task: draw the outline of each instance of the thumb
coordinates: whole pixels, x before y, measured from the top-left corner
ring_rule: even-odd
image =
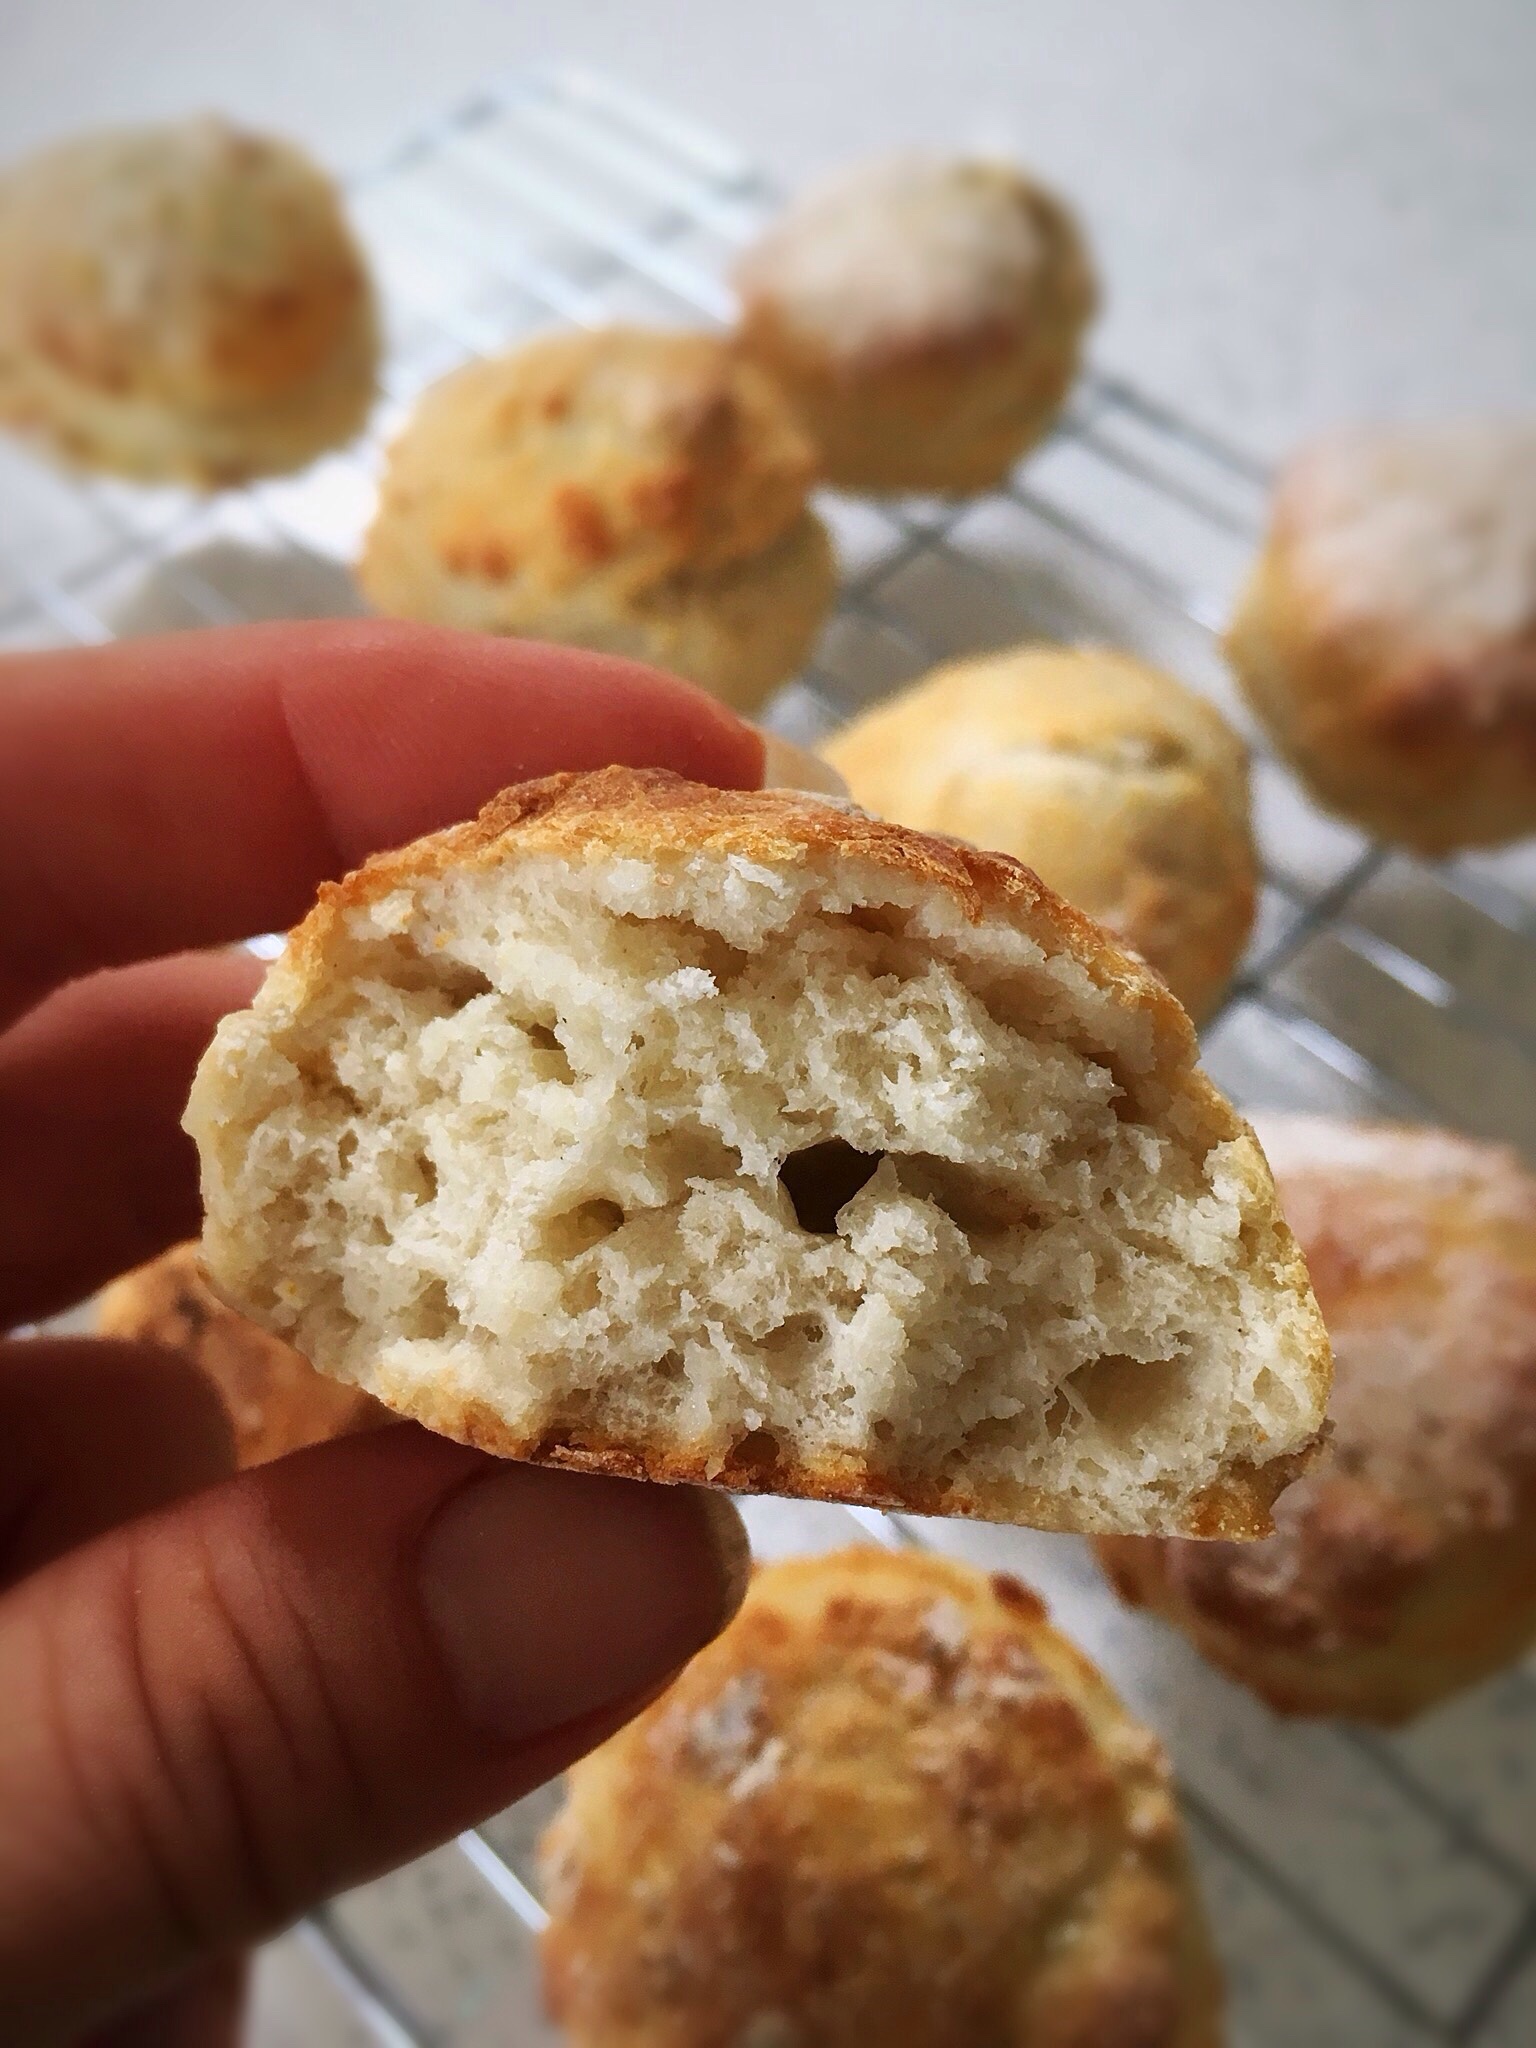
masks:
[[[501,1463],[407,1425],[301,1452],[130,1524],[41,1569],[0,1600],[0,1983],[9,2043],[54,2043],[201,1958],[229,1951],[285,1924],[312,1902],[439,1842],[543,1780],[613,1729],[728,1619],[745,1585],[745,1542],[733,1509],[719,1496]]]

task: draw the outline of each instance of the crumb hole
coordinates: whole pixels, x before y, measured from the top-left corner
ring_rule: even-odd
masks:
[[[1068,1397],[1058,1389],[1044,1413],[1042,1419],[1043,1427],[1047,1436],[1054,1441],[1060,1438],[1074,1411]]]
[[[732,945],[719,933],[698,927],[699,963],[709,971],[722,991],[739,981],[749,963],[750,956],[743,950]]]
[[[872,1425],[872,1433],[876,1440],[882,1443],[889,1443],[893,1440],[895,1433],[894,1426],[887,1418],[877,1418]]]
[[[907,936],[914,914],[908,909],[894,905],[861,905],[846,913],[848,922],[857,929],[887,937],[900,938]]]
[[[444,1281],[434,1277],[414,1299],[401,1320],[400,1334],[410,1339],[440,1342],[456,1319],[450,1307]]]
[[[550,1219],[545,1228],[547,1254],[558,1261],[579,1256],[617,1231],[625,1221],[625,1212],[619,1204],[605,1198],[594,1198]]]
[[[946,1467],[959,1468],[977,1453],[990,1449],[1009,1449],[1016,1445],[1019,1437],[1019,1425],[1013,1418],[991,1416],[980,1420],[967,1429],[960,1443],[945,1459]]]
[[[1167,1407],[1177,1402],[1184,1388],[1187,1364],[1179,1358],[1143,1362],[1120,1355],[1108,1355],[1083,1366],[1070,1376],[1070,1384],[1078,1406],[1087,1411],[1098,1424],[1117,1435],[1128,1435],[1153,1422],[1166,1417]]]
[[[849,912],[841,921],[849,931],[864,933],[872,942],[859,947],[858,952],[862,968],[877,977],[887,977],[902,981],[919,979],[928,972],[930,961],[924,949],[915,946],[909,936],[912,913],[894,906],[861,906]]]
[[[683,1379],[685,1370],[683,1356],[677,1351],[669,1351],[654,1363],[652,1370],[657,1378],[668,1383],[675,1383]]]
[[[1042,1217],[1022,1191],[999,1180],[988,1178],[961,1164],[924,1154],[899,1157],[898,1174],[903,1187],[933,1203],[969,1234],[984,1235],[1010,1229],[1040,1228]]]
[[[779,1168],[779,1178],[789,1198],[801,1229],[815,1234],[835,1235],[838,1213],[867,1184],[877,1170],[885,1154],[861,1152],[840,1139],[830,1139],[790,1155]]]
[[[484,974],[472,968],[456,965],[454,972],[440,981],[439,986],[451,1012],[462,1011],[471,1002],[492,991],[493,984]]]
[[[771,1356],[812,1347],[823,1341],[825,1329],[822,1319],[815,1314],[804,1314],[790,1317],[766,1334],[762,1340],[763,1350]]]
[[[525,1027],[531,1044],[542,1057],[540,1078],[569,1084],[575,1081],[575,1071],[560,1039],[553,1028],[541,1023],[535,1023]]]
[[[597,1310],[603,1297],[598,1273],[589,1268],[570,1275],[562,1288],[562,1307],[565,1313],[575,1316]]]
[[[738,1479],[747,1477],[767,1481],[775,1475],[780,1455],[780,1444],[773,1432],[765,1428],[747,1433],[734,1447],[727,1462],[728,1475]]]

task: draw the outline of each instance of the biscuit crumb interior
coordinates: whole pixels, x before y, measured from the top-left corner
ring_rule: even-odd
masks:
[[[318,992],[226,1020],[197,1087],[219,1094],[220,1117],[199,1130],[220,1185],[206,1250],[221,1287],[325,1368],[428,1420],[444,1386],[533,1444],[564,1434],[702,1458],[707,1471],[830,1459],[955,1483],[1000,1514],[1039,1488],[1059,1497],[1061,1525],[1111,1530],[1169,1525],[1197,1490],[1308,1429],[1307,1332],[1275,1298],[1241,1145],[1214,1141],[1159,1088],[1150,1024],[1075,961],[990,915],[973,924],[947,898],[890,870],[832,851],[777,865],[705,848],[646,859],[538,855],[422,877],[345,913]]]

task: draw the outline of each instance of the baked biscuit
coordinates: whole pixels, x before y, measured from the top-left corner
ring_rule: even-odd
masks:
[[[741,343],[791,394],[821,450],[825,479],[848,490],[970,493],[995,486],[1053,421],[1077,374],[1082,335],[1097,305],[1093,273],[1077,223],[1057,197],[1006,163],[936,158],[910,153],[859,165],[809,192],[774,223],[737,266]]]
[[[575,2048],[875,2048],[1216,2048],[1222,1996],[1163,1753],[1019,1582],[932,1557],[856,1549],[760,1569],[735,1620],[657,1703],[569,1772],[567,1803],[540,1845],[550,1922],[542,1941],[546,2002]]]
[[[509,789],[474,822],[377,858],[321,895],[247,1012],[225,1017],[198,1074],[185,1121],[202,1151],[207,1269],[221,1294],[329,1371],[432,1427],[495,1451],[597,1470],[1080,1528],[1256,1533],[1320,1427],[1328,1376],[1327,1341],[1253,1137],[1198,1069],[1192,1029],[1163,984],[1016,863],[877,822],[825,798],[709,790],[664,773],[613,768]]]
[[[1229,656],[1253,708],[1320,802],[1378,837],[1429,855],[1506,841],[1536,831],[1536,419],[1357,429],[1316,441],[1287,464],[1276,491],[1270,532],[1226,638]]]
[[[240,1468],[258,1465],[313,1443],[376,1426],[391,1419],[388,1411],[359,1389],[318,1373],[298,1352],[230,1309],[215,1296],[202,1272],[196,1243],[179,1245],[103,1289],[96,1306],[96,1327],[100,1335],[156,1344],[192,1362],[216,1385],[229,1415]]]
[[[944,666],[895,699],[878,704],[823,745],[860,804],[895,822],[959,837],[1018,857],[1154,967],[1197,1021],[1217,1005],[1246,943],[1254,912],[1256,859],[1251,835],[1246,750],[1216,709],[1163,672],[1109,650],[1036,646]]]
[[[815,467],[812,446],[769,380],[714,336],[615,328],[548,335],[504,357],[470,364],[429,389],[394,445],[358,572],[365,594],[382,612],[475,630],[528,635],[647,660],[698,682],[733,705],[749,709],[803,665],[832,602],[836,570],[826,531],[807,505]]]
[[[1397,1723],[1509,1661],[1536,1637],[1536,1182],[1509,1151],[1437,1131],[1348,1125],[1319,1118],[1264,1117],[1259,1124],[1285,1210],[1304,1248],[1336,1352],[1332,1442],[1276,1507],[1276,1534],[1253,1546],[1126,1540],[1100,1546],[1110,1577],[1125,1597],[1174,1621],[1210,1660],[1284,1712]]]
[[[0,174],[0,421],[33,434],[71,462],[143,479],[214,486],[296,468],[360,431],[374,396],[378,343],[374,298],[365,263],[330,179],[294,146],[206,117],[161,126],[104,131],[50,148]]]

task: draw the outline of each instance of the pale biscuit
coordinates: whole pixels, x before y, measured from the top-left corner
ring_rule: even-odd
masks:
[[[1321,1118],[1265,1116],[1257,1120],[1285,1209],[1306,1254],[1336,1353],[1331,1442],[1277,1506],[1275,1535],[1249,1546],[1116,1539],[1100,1546],[1112,1579],[1125,1597],[1169,1618],[1214,1662],[1284,1712],[1398,1722],[1516,1657],[1536,1636],[1536,1181],[1508,1150],[1432,1130],[1346,1125]]]
[[[805,194],[774,223],[737,266],[741,345],[783,383],[817,441],[827,481],[851,490],[965,493],[993,487],[1051,424],[1077,375],[1083,333],[1096,307],[1097,289],[1080,229],[1059,198],[1008,164],[911,154],[861,164]]]
[[[1374,835],[1432,856],[1536,832],[1536,420],[1483,419],[1414,427],[1359,428],[1319,440],[1290,460],[1277,485],[1270,532],[1227,635],[1227,651],[1244,690],[1276,745],[1322,803]]]
[[[52,147],[0,174],[0,421],[35,436],[71,462],[148,480],[215,486],[297,468],[360,431],[374,396],[378,343],[375,303],[367,267],[330,179],[294,146],[208,117],[163,126],[105,131]]]

